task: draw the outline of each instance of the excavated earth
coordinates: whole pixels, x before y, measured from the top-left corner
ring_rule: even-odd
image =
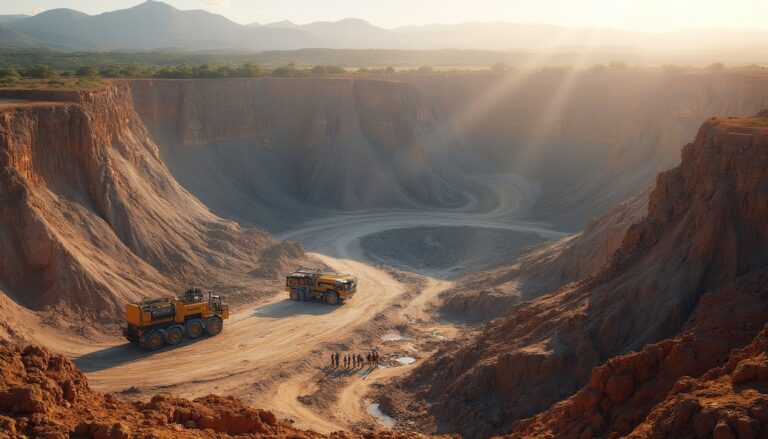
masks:
[[[692,421],[699,438],[721,431],[744,430],[737,418],[749,424],[750,438],[766,428],[763,418],[737,416],[730,410],[710,410],[705,406],[689,407],[690,413],[677,418],[656,405],[682,391],[702,389],[742,359],[738,350],[752,341],[768,320],[768,149],[768,118],[710,119],[703,124],[694,142],[683,148],[681,165],[660,175],[649,198],[647,215],[627,229],[620,246],[597,273],[512,308],[507,316],[490,323],[478,335],[449,346],[418,367],[413,374],[380,395],[398,419],[419,416],[434,416],[435,431],[453,431],[472,438],[513,431],[513,436],[592,437],[644,436],[649,431],[660,437],[677,432],[693,433],[688,422]],[[737,378],[731,393],[746,392],[747,410],[765,400],[756,394],[763,384],[741,387]],[[722,372],[707,372],[724,365],[730,353],[734,359]],[[767,377],[753,375],[743,382],[761,381]],[[701,408],[701,419],[690,418]],[[548,409],[531,420],[519,421]],[[728,399],[728,392],[720,388],[723,399]],[[754,343],[762,347],[760,335]],[[572,395],[566,402],[551,405]]]
[[[0,311],[9,317],[0,324],[0,338],[41,344],[74,360],[90,384],[66,360],[41,348],[2,344],[9,359],[0,405],[7,426],[28,435],[113,437],[219,437],[250,433],[270,436],[383,435],[392,421],[400,430],[482,437],[493,435],[572,437],[689,434],[699,416],[699,431],[744,432],[743,422],[761,430],[761,368],[729,389],[740,363],[758,364],[762,347],[756,335],[765,323],[766,120],[758,118],[708,120],[684,152],[681,166],[652,178],[677,163],[678,150],[707,116],[754,114],[768,103],[767,78],[734,73],[674,74],[629,71],[495,75],[400,75],[390,78],[333,78],[119,81],[94,90],[0,90],[0,135]],[[149,354],[117,338],[123,303],[149,296],[174,294],[191,284],[225,293],[234,308],[222,335]],[[280,290],[281,275],[299,265],[327,266],[359,276],[360,292],[342,307],[290,303]],[[327,367],[331,352],[361,352],[376,346],[385,357],[381,369],[347,370]],[[731,408],[707,408],[708,388]],[[690,417],[678,417],[678,401],[686,401]],[[249,408],[246,403],[271,409],[275,415]],[[733,350],[753,342],[742,357]]]

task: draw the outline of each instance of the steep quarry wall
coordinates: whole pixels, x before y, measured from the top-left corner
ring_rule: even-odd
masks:
[[[228,273],[246,273],[259,267],[259,255],[278,245],[267,233],[257,230],[245,230],[214,215],[175,181],[159,158],[158,150],[133,108],[129,89],[124,86],[112,86],[97,90],[51,92],[5,91],[3,95],[38,100],[34,102],[8,104],[0,108],[0,283],[7,294],[26,307],[38,310],[51,306],[82,309],[84,315],[104,321],[116,318],[125,302],[149,295],[166,294],[186,283],[206,279],[206,285]],[[301,256],[301,250],[287,249],[287,258]]]
[[[540,195],[527,214],[568,231],[578,231],[590,219],[649,187],[657,173],[677,163],[679,146],[694,135],[701,120],[720,114],[749,116],[768,105],[768,80],[761,76],[724,72],[681,74],[630,70],[582,72],[556,71],[506,74],[397,75],[380,79],[356,78],[269,78],[213,80],[140,80],[128,82],[137,108],[176,179],[218,213],[278,229],[289,218],[307,213],[308,207],[342,209],[391,206],[457,206],[464,201],[464,172],[511,171],[526,176]]]
[[[412,83],[422,92],[425,101],[437,120],[448,123],[461,134],[463,141],[501,167],[521,174],[541,185],[542,195],[531,211],[531,215],[572,231],[580,230],[588,220],[647,188],[658,173],[678,163],[680,146],[694,136],[702,120],[720,115],[749,116],[768,106],[768,78],[762,75],[721,72],[707,72],[684,74],[630,70],[582,72],[558,71],[504,74],[398,75],[397,80]]]
[[[378,80],[309,78],[301,79],[260,78],[223,80],[152,80],[130,81],[131,92],[140,114],[150,128],[175,176],[188,188],[217,210],[242,219],[269,223],[277,216],[269,210],[301,211],[313,206],[320,208],[363,208],[424,203],[435,206],[458,205],[464,200],[459,185],[450,178],[457,174],[459,150],[451,146],[454,142],[436,130],[435,121],[425,106],[420,92],[413,85]]]
[[[702,126],[694,142],[683,148],[681,165],[660,175],[650,196],[647,216],[629,228],[619,248],[600,273],[512,309],[509,316],[487,325],[481,335],[423,364],[403,386],[432,401],[430,412],[439,419],[444,429],[478,437],[506,431],[513,421],[537,413],[587,383],[591,369],[610,358],[675,335],[696,322],[695,312],[728,310],[729,316],[710,329],[732,335],[709,342],[727,344],[717,351],[720,357],[758,332],[765,320],[765,281],[753,281],[768,265],[768,185],[768,121],[763,118],[743,119],[711,119]],[[705,293],[723,291],[719,309]],[[632,394],[632,387],[621,382],[617,385],[629,389],[613,402],[619,404]],[[740,300],[750,295],[756,300]],[[680,368],[678,372],[699,370]]]

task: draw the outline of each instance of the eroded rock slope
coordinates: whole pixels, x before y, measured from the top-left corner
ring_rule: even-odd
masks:
[[[420,366],[401,387],[431,402],[426,405],[415,403],[397,413],[426,411],[436,417],[442,429],[476,437],[507,431],[513,422],[546,409],[553,403],[572,394],[588,382],[592,369],[609,359],[681,333],[688,327],[695,328],[697,315],[710,306],[711,292],[730,291],[738,301],[749,295],[750,276],[759,276],[768,260],[768,122],[765,118],[709,119],[702,126],[694,142],[683,148],[681,166],[660,174],[649,199],[647,216],[630,227],[607,265],[595,275],[513,308],[509,316],[491,323],[476,337]],[[715,332],[726,332],[719,354],[723,357],[729,349],[745,345],[765,323],[766,294],[764,283],[759,283],[752,299],[731,308],[718,320]],[[623,377],[614,385],[623,390],[612,401],[619,404],[634,394],[629,378]],[[708,368],[706,364],[690,374],[702,373]],[[738,317],[743,313],[754,316],[748,320]]]
[[[255,229],[246,229],[216,216],[177,183],[159,157],[158,149],[133,108],[130,92],[126,86],[109,86],[98,90],[48,92],[42,91],[5,91],[7,95],[36,100],[32,102],[4,105],[0,109],[0,289],[21,305],[37,311],[50,307],[80,311],[82,317],[108,322],[116,319],[126,301],[175,292],[192,282],[208,288],[248,285],[250,277],[245,274],[258,268],[265,278],[275,277],[282,265],[304,257],[299,245],[279,244],[268,233]],[[269,261],[260,257],[270,251]]]

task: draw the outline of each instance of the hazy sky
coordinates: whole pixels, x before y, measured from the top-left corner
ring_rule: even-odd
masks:
[[[224,15],[240,23],[258,22],[263,23],[287,19],[299,23],[355,17],[362,18],[380,26],[393,27],[412,24],[453,23],[468,21],[496,21],[529,22],[584,26],[598,26],[637,30],[658,31],[720,27],[768,29],[768,0],[165,0],[179,9],[204,9]],[[143,0],[0,0],[0,14],[24,13],[31,14],[54,8],[66,7],[92,14],[134,6]]]

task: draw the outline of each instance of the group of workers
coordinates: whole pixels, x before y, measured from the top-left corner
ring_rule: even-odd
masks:
[[[380,355],[378,350],[372,349],[367,352],[365,357],[359,354],[346,354],[342,355],[337,352],[331,354],[331,367],[339,367],[343,364],[343,368],[361,368],[364,364],[370,368],[374,367],[378,368],[380,364]]]

